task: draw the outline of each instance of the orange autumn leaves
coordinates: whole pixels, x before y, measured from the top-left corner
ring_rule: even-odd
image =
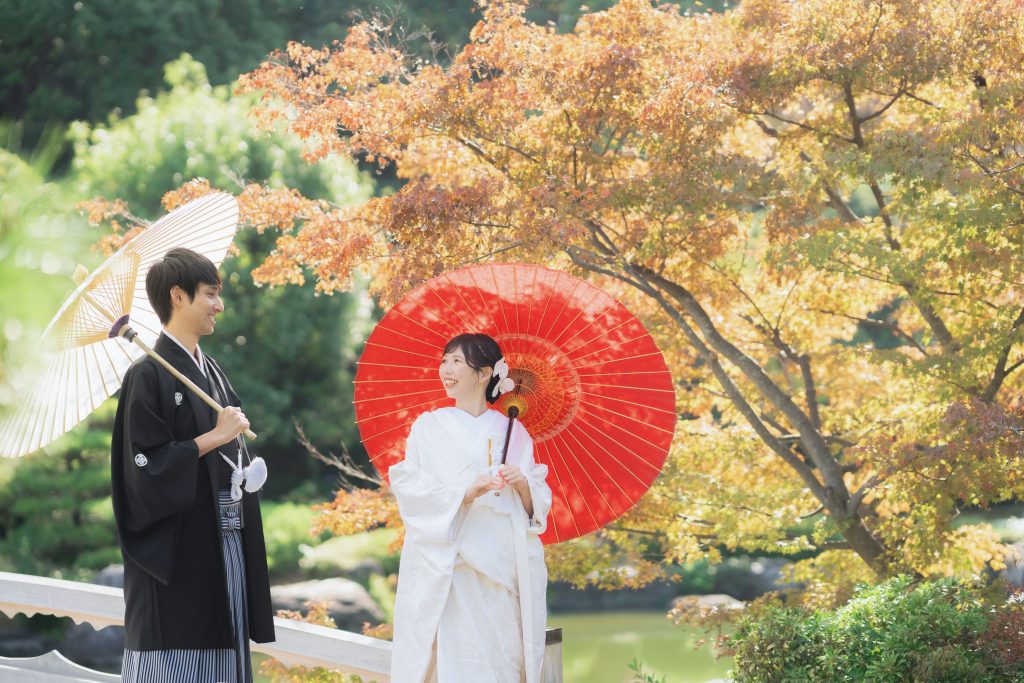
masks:
[[[438,272],[487,259],[533,261],[586,274],[626,303],[653,332],[678,383],[679,430],[666,472],[621,526],[595,540],[589,565],[567,549],[557,571],[612,577],[617,562],[648,569],[651,553],[680,562],[732,551],[828,552],[796,566],[803,578],[818,567],[834,581],[863,576],[865,562],[886,572],[969,573],[1000,564],[1004,548],[986,525],[952,528],[959,510],[1024,496],[1012,426],[1019,418],[1024,226],[1021,113],[1024,109],[1024,21],[1016,0],[802,0],[746,0],[728,13],[692,15],[638,0],[624,0],[605,12],[585,13],[571,33],[528,22],[520,2],[485,2],[468,42],[447,64],[416,57],[392,31],[371,22],[355,25],[340,42],[320,50],[292,43],[240,80],[239,89],[262,97],[252,116],[260,126],[285,126],[305,141],[308,160],[339,153],[391,170],[403,183],[396,193],[343,208],[291,192],[250,185],[238,196],[246,224],[281,230],[276,250],[253,275],[266,284],[289,284],[313,276],[322,292],[347,287],[354,270],[370,275],[371,289],[387,303]],[[376,502],[368,507],[382,524],[389,514]],[[351,529],[365,529],[373,520],[352,519]],[[339,515],[356,510],[342,500]]]

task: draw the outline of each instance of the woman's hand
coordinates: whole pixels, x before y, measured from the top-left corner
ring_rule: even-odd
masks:
[[[532,496],[527,478],[517,466],[507,464],[500,467],[498,472],[499,478],[511,486],[518,492],[528,516],[532,518],[533,512]]]
[[[464,497],[463,504],[470,504],[477,498],[492,490],[497,490],[503,487],[504,483],[498,478],[492,477],[485,473],[478,476],[470,485],[467,489]]]
[[[506,483],[514,487],[519,491],[522,491],[524,487],[528,489],[528,483],[526,478],[518,466],[507,464],[500,467],[498,471],[498,476]]]

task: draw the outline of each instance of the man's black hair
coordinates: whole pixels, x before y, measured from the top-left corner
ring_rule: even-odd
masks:
[[[150,268],[146,278],[146,289],[148,298],[163,325],[170,321],[172,310],[170,291],[175,286],[179,287],[193,300],[201,284],[221,287],[222,282],[216,267],[207,257],[185,248],[176,248],[167,252],[164,257]]]

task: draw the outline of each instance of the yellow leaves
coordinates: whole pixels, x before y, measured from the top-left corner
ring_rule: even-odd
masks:
[[[684,287],[698,301],[718,333],[815,424],[851,492],[866,485],[857,523],[880,541],[892,567],[966,573],[999,561],[1000,548],[983,529],[948,531],[958,508],[1024,496],[1024,475],[1002,416],[974,407],[943,420],[945,405],[983,391],[1001,354],[1015,363],[1022,268],[1019,151],[1024,81],[1020,74],[1024,28],[1016,0],[806,0],[745,0],[735,11],[693,17],[640,0],[623,0],[606,11],[584,15],[572,32],[561,34],[527,22],[521,2],[487,2],[467,46],[446,66],[416,64],[394,47],[386,26],[359,24],[341,42],[320,50],[292,44],[240,80],[240,91],[263,94],[253,116],[265,127],[285,119],[312,161],[330,153],[362,157],[407,181],[398,192],[343,211],[289,191],[249,186],[239,198],[247,225],[283,230],[274,254],[253,273],[261,282],[286,285],[314,276],[321,292],[345,287],[354,270],[365,271],[385,306],[424,279],[467,263],[499,258],[568,266],[569,255],[628,280],[640,265]],[[681,425],[666,470],[622,524],[657,536],[657,548],[619,530],[550,550],[552,575],[609,586],[637,585],[657,575],[658,560],[716,559],[724,548],[793,553],[838,539],[844,522],[832,507],[824,521],[806,483],[749,425],[753,418],[806,461],[808,442],[796,421],[740,365],[727,362],[703,329],[696,344],[650,291],[590,274],[628,305],[655,335],[677,382]],[[834,602],[871,574],[850,551],[830,551],[793,569],[814,603]],[[323,528],[346,534],[397,522],[387,494],[344,494],[323,509]],[[998,399],[1024,395],[1020,372],[1005,377]],[[710,370],[712,358],[743,398],[743,410]],[[980,69],[989,82],[981,92],[971,79]],[[942,342],[938,319],[957,343]]]
[[[282,253],[274,253],[266,257],[261,265],[252,270],[253,281],[258,285],[282,286],[287,285],[301,285],[305,283],[305,278],[301,266],[293,259]]]
[[[944,537],[942,545],[936,544],[936,561],[920,569],[921,573],[929,577],[954,576],[965,578],[979,576],[987,570],[1000,571],[1006,567],[1005,557],[1012,550],[1000,542],[998,535],[989,524],[961,526]]]
[[[396,501],[388,488],[374,489],[357,489],[349,492],[341,488],[333,501],[315,506],[314,510],[320,513],[313,523],[310,534],[317,535],[327,530],[336,535],[352,535],[384,526],[395,528],[402,528]],[[402,546],[400,537],[393,544],[398,547]]]
[[[815,557],[798,561],[783,569],[782,582],[803,584],[804,588],[799,597],[800,603],[812,609],[831,609],[845,602],[852,594],[855,587],[861,584],[873,583],[878,579],[854,552],[847,550],[826,550]]]
[[[126,203],[119,199],[111,201],[101,197],[94,197],[93,199],[80,202],[76,205],[76,209],[85,215],[90,225],[99,225],[105,222],[110,224],[112,232],[100,238],[94,249],[98,250],[104,257],[108,257],[146,228],[146,224],[131,214]],[[123,225],[122,221],[126,222],[127,226]]]
[[[92,199],[79,202],[75,207],[85,215],[90,225],[99,225],[104,222],[120,216],[125,215],[128,211],[128,206],[124,201],[119,199],[112,201],[106,199],[102,197],[96,197]]]
[[[362,630],[364,636],[385,640],[392,640],[394,628],[393,624],[383,623],[375,626],[372,626],[368,624],[364,624]]]
[[[329,604],[321,602],[307,601],[304,604],[308,612],[304,615],[300,612],[289,610],[278,610],[276,616],[286,619],[322,626],[329,628],[336,628],[336,624],[330,615],[329,610]]]
[[[205,195],[218,191],[217,189],[212,187],[208,180],[204,178],[196,178],[186,183],[178,189],[165,193],[161,201],[163,206],[166,211],[170,211],[178,207]]]
[[[254,228],[261,234],[270,227],[286,232],[292,230],[298,223],[328,209],[324,202],[307,199],[294,189],[271,189],[259,184],[249,183],[238,197],[240,221]]]
[[[628,588],[635,589],[664,578],[664,565],[646,557],[644,543],[634,536],[621,532],[604,530],[564,543],[545,547],[545,562],[551,579],[569,582],[577,588],[593,586],[609,590]]]

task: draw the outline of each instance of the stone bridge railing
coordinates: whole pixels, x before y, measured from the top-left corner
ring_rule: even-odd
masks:
[[[364,680],[386,683],[390,680],[391,643],[357,634],[280,618],[275,618],[276,643],[252,644],[253,651],[266,654],[289,666],[318,667],[360,675]],[[70,618],[77,623],[88,623],[97,629],[123,625],[124,609],[122,589],[77,582],[0,572],[0,611],[12,618],[16,614],[46,614]],[[24,683],[68,681],[118,681],[119,677],[91,671],[67,661],[56,652],[27,659],[0,657],[0,681],[18,681]],[[561,629],[548,629],[542,683],[562,683]]]

